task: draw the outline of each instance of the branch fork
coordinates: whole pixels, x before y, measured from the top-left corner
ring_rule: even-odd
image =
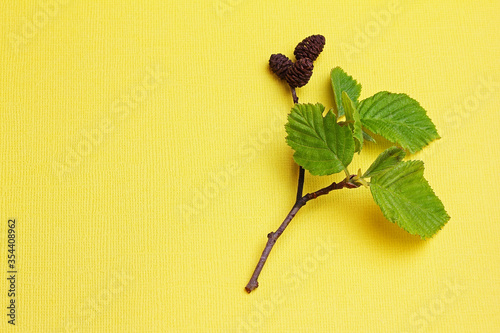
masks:
[[[302,207],[310,200],[315,199],[320,196],[325,195],[334,190],[337,190],[345,188],[356,188],[362,185],[360,183],[353,181],[356,175],[352,175],[347,177],[342,181],[338,183],[333,182],[332,184],[315,192],[309,193],[297,199],[294,205],[276,232],[270,232],[267,236],[268,240],[252,276],[245,289],[249,293],[258,287],[258,278],[271,251],[277,240],[281,235],[300,209]],[[300,176],[299,178],[299,186],[300,184]],[[303,178],[302,183],[303,185]]]

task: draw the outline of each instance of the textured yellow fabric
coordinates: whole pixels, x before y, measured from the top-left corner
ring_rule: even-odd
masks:
[[[16,219],[16,328],[20,332],[306,332],[500,332],[500,226],[498,157],[500,114],[500,3],[496,1],[255,1],[251,0],[169,1],[2,1],[0,5],[0,157],[0,252],[2,272],[7,275],[7,220]],[[293,102],[288,89],[268,69],[267,61],[273,52],[293,56],[293,47],[305,36],[321,32],[328,40],[308,86],[298,89],[300,101],[332,105],[328,71],[338,65],[363,84],[362,99],[382,90],[407,93],[421,103],[435,123],[442,138],[411,158],[425,160],[425,175],[453,219],[432,239],[424,242],[385,220],[366,189],[338,191],[304,206],[277,244],[260,278],[260,287],[249,296],[243,291],[264,246],[267,233],[277,228],[294,202],[297,174],[283,126]],[[355,157],[350,170],[365,169],[387,143],[367,145],[362,154]],[[9,283],[4,279],[0,287],[2,312],[1,331],[15,330],[7,321]],[[306,192],[340,179],[342,175],[320,178],[306,174]]]

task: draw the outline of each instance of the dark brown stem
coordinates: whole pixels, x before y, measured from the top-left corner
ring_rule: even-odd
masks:
[[[297,191],[296,202],[299,201],[302,197],[304,182],[305,174],[305,170],[300,165],[299,170],[299,174]]]
[[[303,167],[299,166],[299,174],[297,192],[296,198],[296,202],[297,202],[302,198],[304,182],[305,175],[305,171]],[[298,104],[298,97],[296,93],[296,91],[294,87],[290,87],[291,89],[294,104]]]
[[[308,201],[327,194],[333,190],[336,190],[344,188],[358,188],[360,185],[350,182],[354,175],[349,177],[338,183],[334,182],[330,185],[313,193],[309,193],[297,200],[296,202],[276,232],[272,232],[267,235],[268,239],[265,247],[252,276],[245,289],[249,293],[258,287],[258,278],[269,255],[274,245],[296,214]]]
[[[294,104],[297,104],[298,103],[298,99],[295,88],[293,87],[291,87],[292,96]]]

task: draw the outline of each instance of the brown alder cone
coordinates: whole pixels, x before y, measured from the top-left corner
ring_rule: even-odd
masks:
[[[301,87],[307,84],[312,75],[313,67],[313,61],[308,58],[303,58],[295,62],[286,73],[286,80],[292,88]]]
[[[297,60],[305,58],[309,58],[314,62],[322,51],[326,41],[324,36],[320,35],[313,35],[306,38],[301,42],[297,45],[294,51],[294,54]]]
[[[269,60],[269,65],[271,69],[280,79],[285,80],[286,80],[286,74],[289,69],[293,64],[291,60],[289,58],[282,54],[272,54]]]

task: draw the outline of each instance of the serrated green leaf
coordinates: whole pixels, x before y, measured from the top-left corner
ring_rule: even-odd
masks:
[[[388,220],[397,224],[411,234],[417,234],[424,239],[432,236],[445,225],[450,218],[440,200],[435,194],[423,176],[424,167],[422,161],[408,161],[400,163],[393,168],[384,173],[371,177],[370,189],[375,201],[380,207],[383,213]]]
[[[331,83],[334,95],[334,107],[339,117],[343,116],[345,112],[342,102],[342,92],[345,91],[353,103],[357,107],[360,94],[361,90],[361,85],[354,79],[345,72],[339,67],[331,69]]]
[[[343,127],[338,124],[334,113],[330,111],[323,117],[324,106],[320,104],[296,104],[292,109],[288,117],[288,121],[285,127],[288,135],[286,139],[291,148],[295,150],[294,161],[314,175],[329,175],[345,170],[352,160],[354,152],[354,141],[351,133],[348,127]]]
[[[343,107],[345,111],[346,120],[350,129],[351,129],[355,144],[355,152],[360,152],[362,148],[363,144],[363,133],[361,125],[360,117],[359,113],[354,104],[345,91],[342,91],[342,101]]]
[[[398,144],[412,153],[417,152],[434,140],[440,138],[438,134],[435,126],[424,110],[417,101],[404,94],[397,94],[386,92],[380,92],[366,99],[361,102],[358,108],[363,126],[371,131],[384,137],[390,141]]]
[[[387,149],[379,155],[376,159],[368,169],[362,176],[364,178],[374,177],[375,176],[383,173],[400,163],[407,153],[401,148],[393,146]]]

